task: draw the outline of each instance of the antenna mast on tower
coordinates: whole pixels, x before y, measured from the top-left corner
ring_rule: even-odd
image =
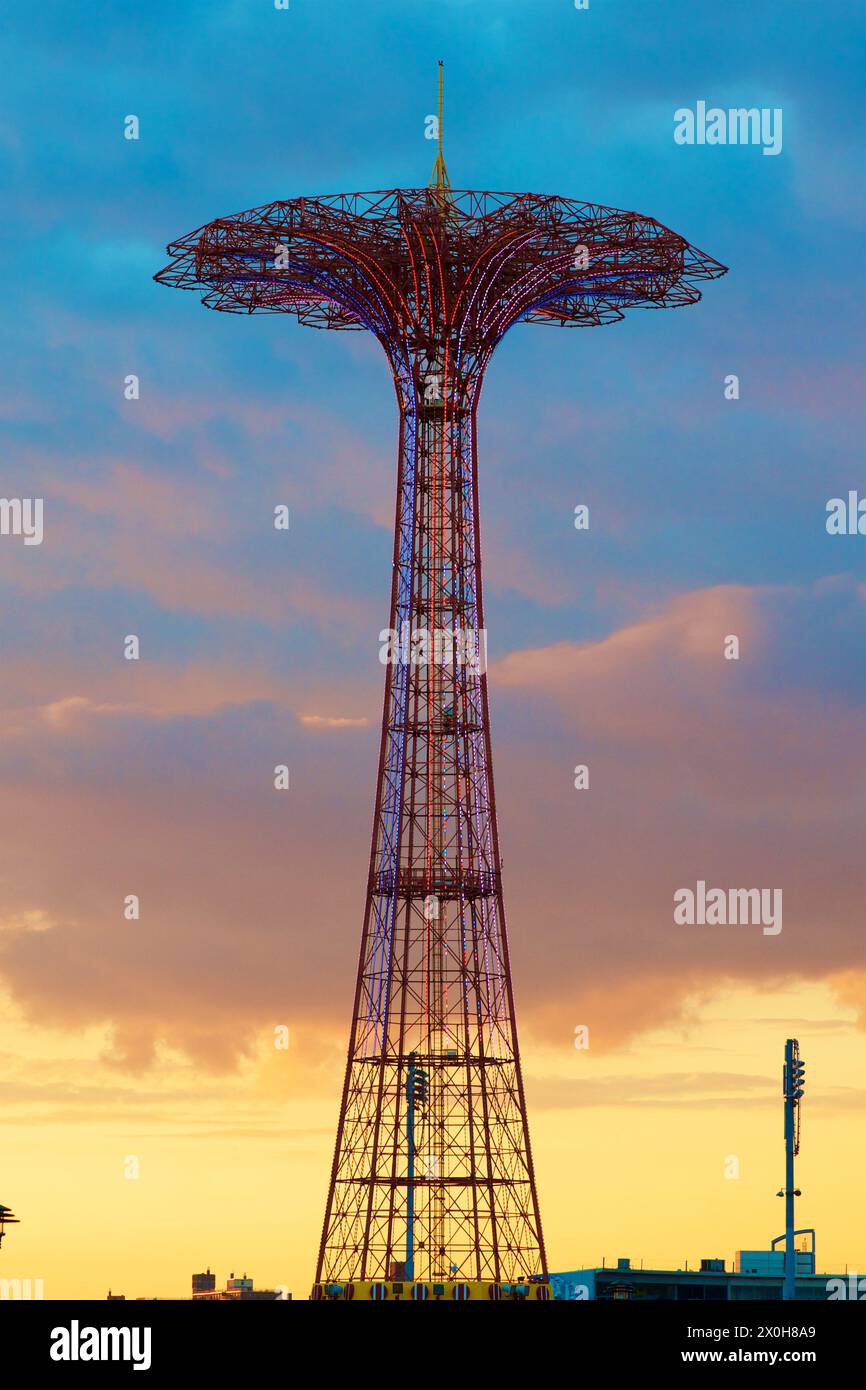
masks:
[[[444,66],[443,61],[439,59],[438,88],[437,147],[437,154],[430,180],[429,187],[437,189],[438,200],[442,208],[451,201],[451,186],[443,154],[443,82]]]

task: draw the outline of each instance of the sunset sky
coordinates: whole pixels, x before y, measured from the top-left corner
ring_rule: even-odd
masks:
[[[334,1137],[363,909],[381,705],[378,631],[387,623],[396,435],[395,401],[381,349],[365,335],[315,333],[286,318],[222,315],[152,282],[169,242],[219,215],[298,195],[426,184],[436,149],[424,136],[440,57],[446,64],[445,153],[453,186],[560,194],[652,215],[731,269],[696,305],[576,333],[519,325],[500,346],[479,412],[482,524],[495,770],[513,970],[533,1146],[550,1268],[562,1271],[627,1255],[659,1268],[766,1246],[783,1226],[781,1066],[785,1037],[798,1036],[807,1069],[797,1224],[816,1227],[819,1270],[866,1269],[861,1187],[866,1154],[866,960],[863,949],[866,536],[827,535],[827,501],[865,488],[862,342],[862,5],[618,0],[409,0],[211,0],[70,6],[14,4],[5,24],[0,159],[4,192],[0,494],[44,498],[44,543],[0,535],[0,1199],[21,1218],[2,1243],[0,1275],[43,1279],[46,1297],[185,1296],[193,1270],[243,1273],[306,1297],[312,1279]],[[673,893],[696,884],[783,889],[784,928],[675,926]],[[781,108],[784,147],[676,145],[673,112],[696,105]],[[274,792],[273,767],[290,766],[291,790]],[[123,660],[125,635],[139,635],[141,660]],[[575,765],[590,765],[590,790],[573,789]],[[292,510],[287,534],[271,524],[278,503]],[[740,661],[723,659],[726,635],[739,635]],[[140,920],[124,920],[126,895],[140,895]],[[590,530],[573,528],[578,503],[590,506]],[[140,400],[123,399],[128,374],[140,377]],[[128,114],[140,117],[139,141],[123,138]],[[724,399],[728,374],[740,377],[740,400]]]

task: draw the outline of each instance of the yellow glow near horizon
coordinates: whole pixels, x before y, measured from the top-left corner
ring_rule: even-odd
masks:
[[[252,1275],[257,1287],[287,1286],[296,1298],[305,1298],[311,1286],[337,1118],[341,1039],[312,1080],[296,1058],[267,1046],[230,1076],[209,1075],[168,1052],[147,1074],[129,1075],[103,1059],[107,1036],[96,1028],[79,1037],[23,1025],[10,1011],[0,1033],[9,1084],[4,1108],[0,1200],[13,1207],[22,1224],[10,1228],[0,1253],[2,1277],[42,1279],[46,1298],[104,1298],[109,1289],[134,1297],[189,1297],[191,1274],[211,1267],[221,1288],[230,1273]],[[781,1066],[784,1037],[798,1035],[807,1067],[802,1153],[798,1163],[798,1225],[817,1227],[818,1269],[836,1273],[866,1267],[863,1232],[851,1223],[866,1143],[866,1121],[859,1084],[866,1062],[866,1036],[825,986],[805,985],[784,990],[735,989],[694,1005],[687,1024],[642,1034],[625,1048],[604,1054],[536,1042],[524,1027],[522,1040],[532,1139],[550,1268],[564,1271],[626,1256],[649,1267],[677,1268],[710,1255],[731,1261],[738,1248],[766,1248],[782,1226],[782,1204],[775,1196],[783,1177]],[[124,1166],[133,1155],[141,1166],[139,1178],[125,1178]],[[740,1162],[739,1178],[724,1176],[732,1155]]]

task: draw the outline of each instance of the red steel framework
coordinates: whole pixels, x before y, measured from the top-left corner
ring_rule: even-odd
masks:
[[[171,260],[155,279],[202,292],[205,305],[230,313],[287,312],[315,327],[374,332],[389,359],[399,410],[397,501],[389,629],[381,635],[385,696],[367,896],[346,1070],[316,1278],[321,1283],[395,1278],[509,1281],[548,1275],[528,1131],[509,963],[491,761],[477,495],[476,408],[487,364],[503,334],[517,322],[589,327],[619,320],[626,308],[685,305],[700,298],[696,283],[723,274],[725,268],[650,217],[556,197],[451,190],[440,176],[436,187],[285,200],[213,221],[168,247]]]

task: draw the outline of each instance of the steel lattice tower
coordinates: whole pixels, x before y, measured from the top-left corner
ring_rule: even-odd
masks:
[[[487,364],[504,333],[517,322],[591,326],[619,320],[626,308],[684,305],[700,298],[695,283],[722,274],[725,268],[649,217],[556,197],[450,190],[440,147],[431,187],[281,201],[211,222],[168,247],[170,262],[155,278],[163,283],[202,291],[206,306],[227,312],[286,312],[317,328],[372,331],[385,350],[400,407],[396,519],[384,707],[367,896],[346,1071],[316,1282],[406,1278],[507,1281],[547,1272],[528,1130],[509,963],[491,760],[477,492],[476,410]]]

